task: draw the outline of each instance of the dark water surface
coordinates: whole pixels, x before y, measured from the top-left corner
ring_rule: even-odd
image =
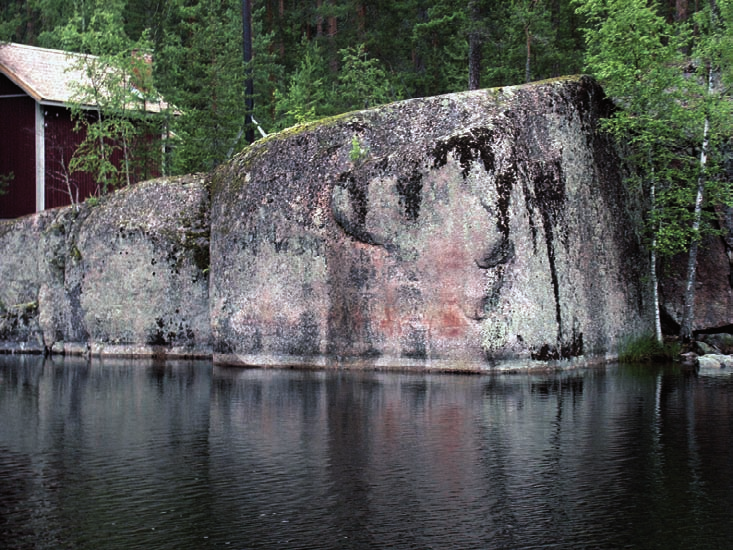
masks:
[[[178,549],[199,548],[686,548],[733,548],[733,376],[710,377],[650,367],[618,366],[554,375],[508,375],[484,376],[328,371],[213,369],[210,364],[63,360],[0,356],[0,548]]]

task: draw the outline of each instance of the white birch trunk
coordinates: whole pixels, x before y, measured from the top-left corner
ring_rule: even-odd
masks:
[[[654,310],[655,322],[655,336],[657,341],[662,343],[663,339],[660,314],[659,286],[657,270],[656,266],[657,262],[657,240],[655,234],[652,239],[651,247],[650,270],[650,277],[652,286]],[[652,217],[656,213],[656,184],[654,175],[653,174],[650,188]]]
[[[706,114],[704,126],[702,147],[699,164],[699,172],[692,230],[692,240],[689,251],[684,300],[684,308],[680,331],[680,336],[684,342],[692,339],[694,316],[695,284],[696,280],[697,257],[699,248],[699,236],[706,178],[705,173],[708,155],[710,135],[710,115]],[[710,67],[708,77],[708,88],[707,93],[709,98],[712,93],[712,67]]]

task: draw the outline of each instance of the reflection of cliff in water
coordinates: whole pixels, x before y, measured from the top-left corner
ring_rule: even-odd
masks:
[[[205,363],[76,362],[0,356],[0,545],[4,547],[204,547],[226,545],[257,548],[475,547],[500,548],[523,546],[680,548],[698,545],[723,547],[733,534],[728,517],[733,501],[733,423],[733,378],[705,378],[668,371],[629,367],[571,372],[560,375],[470,376],[366,372],[215,369]]]

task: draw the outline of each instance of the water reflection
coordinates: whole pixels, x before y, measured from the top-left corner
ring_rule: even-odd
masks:
[[[0,548],[386,548],[725,548],[733,534],[733,397],[733,377],[708,378],[672,370],[630,366],[553,375],[471,376],[400,374],[369,372],[212,369],[210,363],[50,360],[34,357],[0,357]]]

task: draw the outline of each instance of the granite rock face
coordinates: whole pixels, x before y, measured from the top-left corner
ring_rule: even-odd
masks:
[[[39,323],[39,295],[41,283],[54,268],[53,263],[43,260],[46,250],[54,239],[46,238],[48,228],[52,226],[57,213],[46,212],[7,222],[0,223],[0,249],[2,256],[0,260],[0,349],[36,352],[44,350],[43,336]]]
[[[611,107],[593,80],[573,78],[522,86],[411,100],[301,126],[261,140],[209,177],[188,176],[139,184],[102,199],[99,205],[60,209],[0,223],[0,351],[44,351],[117,355],[213,355],[217,364],[400,367],[482,370],[499,366],[522,367],[613,356],[624,339],[652,331],[652,313],[646,282],[649,264],[638,242],[612,147],[596,127]]]
[[[181,178],[156,180],[133,186],[102,199],[98,205],[83,204],[77,209],[69,207],[0,223],[0,247],[3,251],[0,277],[0,351],[44,351],[117,355],[194,355],[211,353],[211,337],[208,304],[209,232],[209,193],[202,176],[187,176]]]
[[[699,251],[696,277],[693,331],[733,333],[733,208],[720,207],[717,212],[719,235],[705,237]],[[678,334],[684,310],[684,294],[686,278],[687,254],[681,254],[664,263],[661,281],[662,309],[663,320],[666,322],[665,331],[674,334]]]
[[[590,79],[579,78],[406,101],[295,128],[257,142],[212,176],[210,309],[215,362],[258,365],[316,365],[411,366],[453,369],[489,367],[499,360],[540,361],[614,355],[622,339],[652,331],[651,306],[644,281],[648,267],[630,222],[614,151],[596,126],[610,108],[598,86]]]

